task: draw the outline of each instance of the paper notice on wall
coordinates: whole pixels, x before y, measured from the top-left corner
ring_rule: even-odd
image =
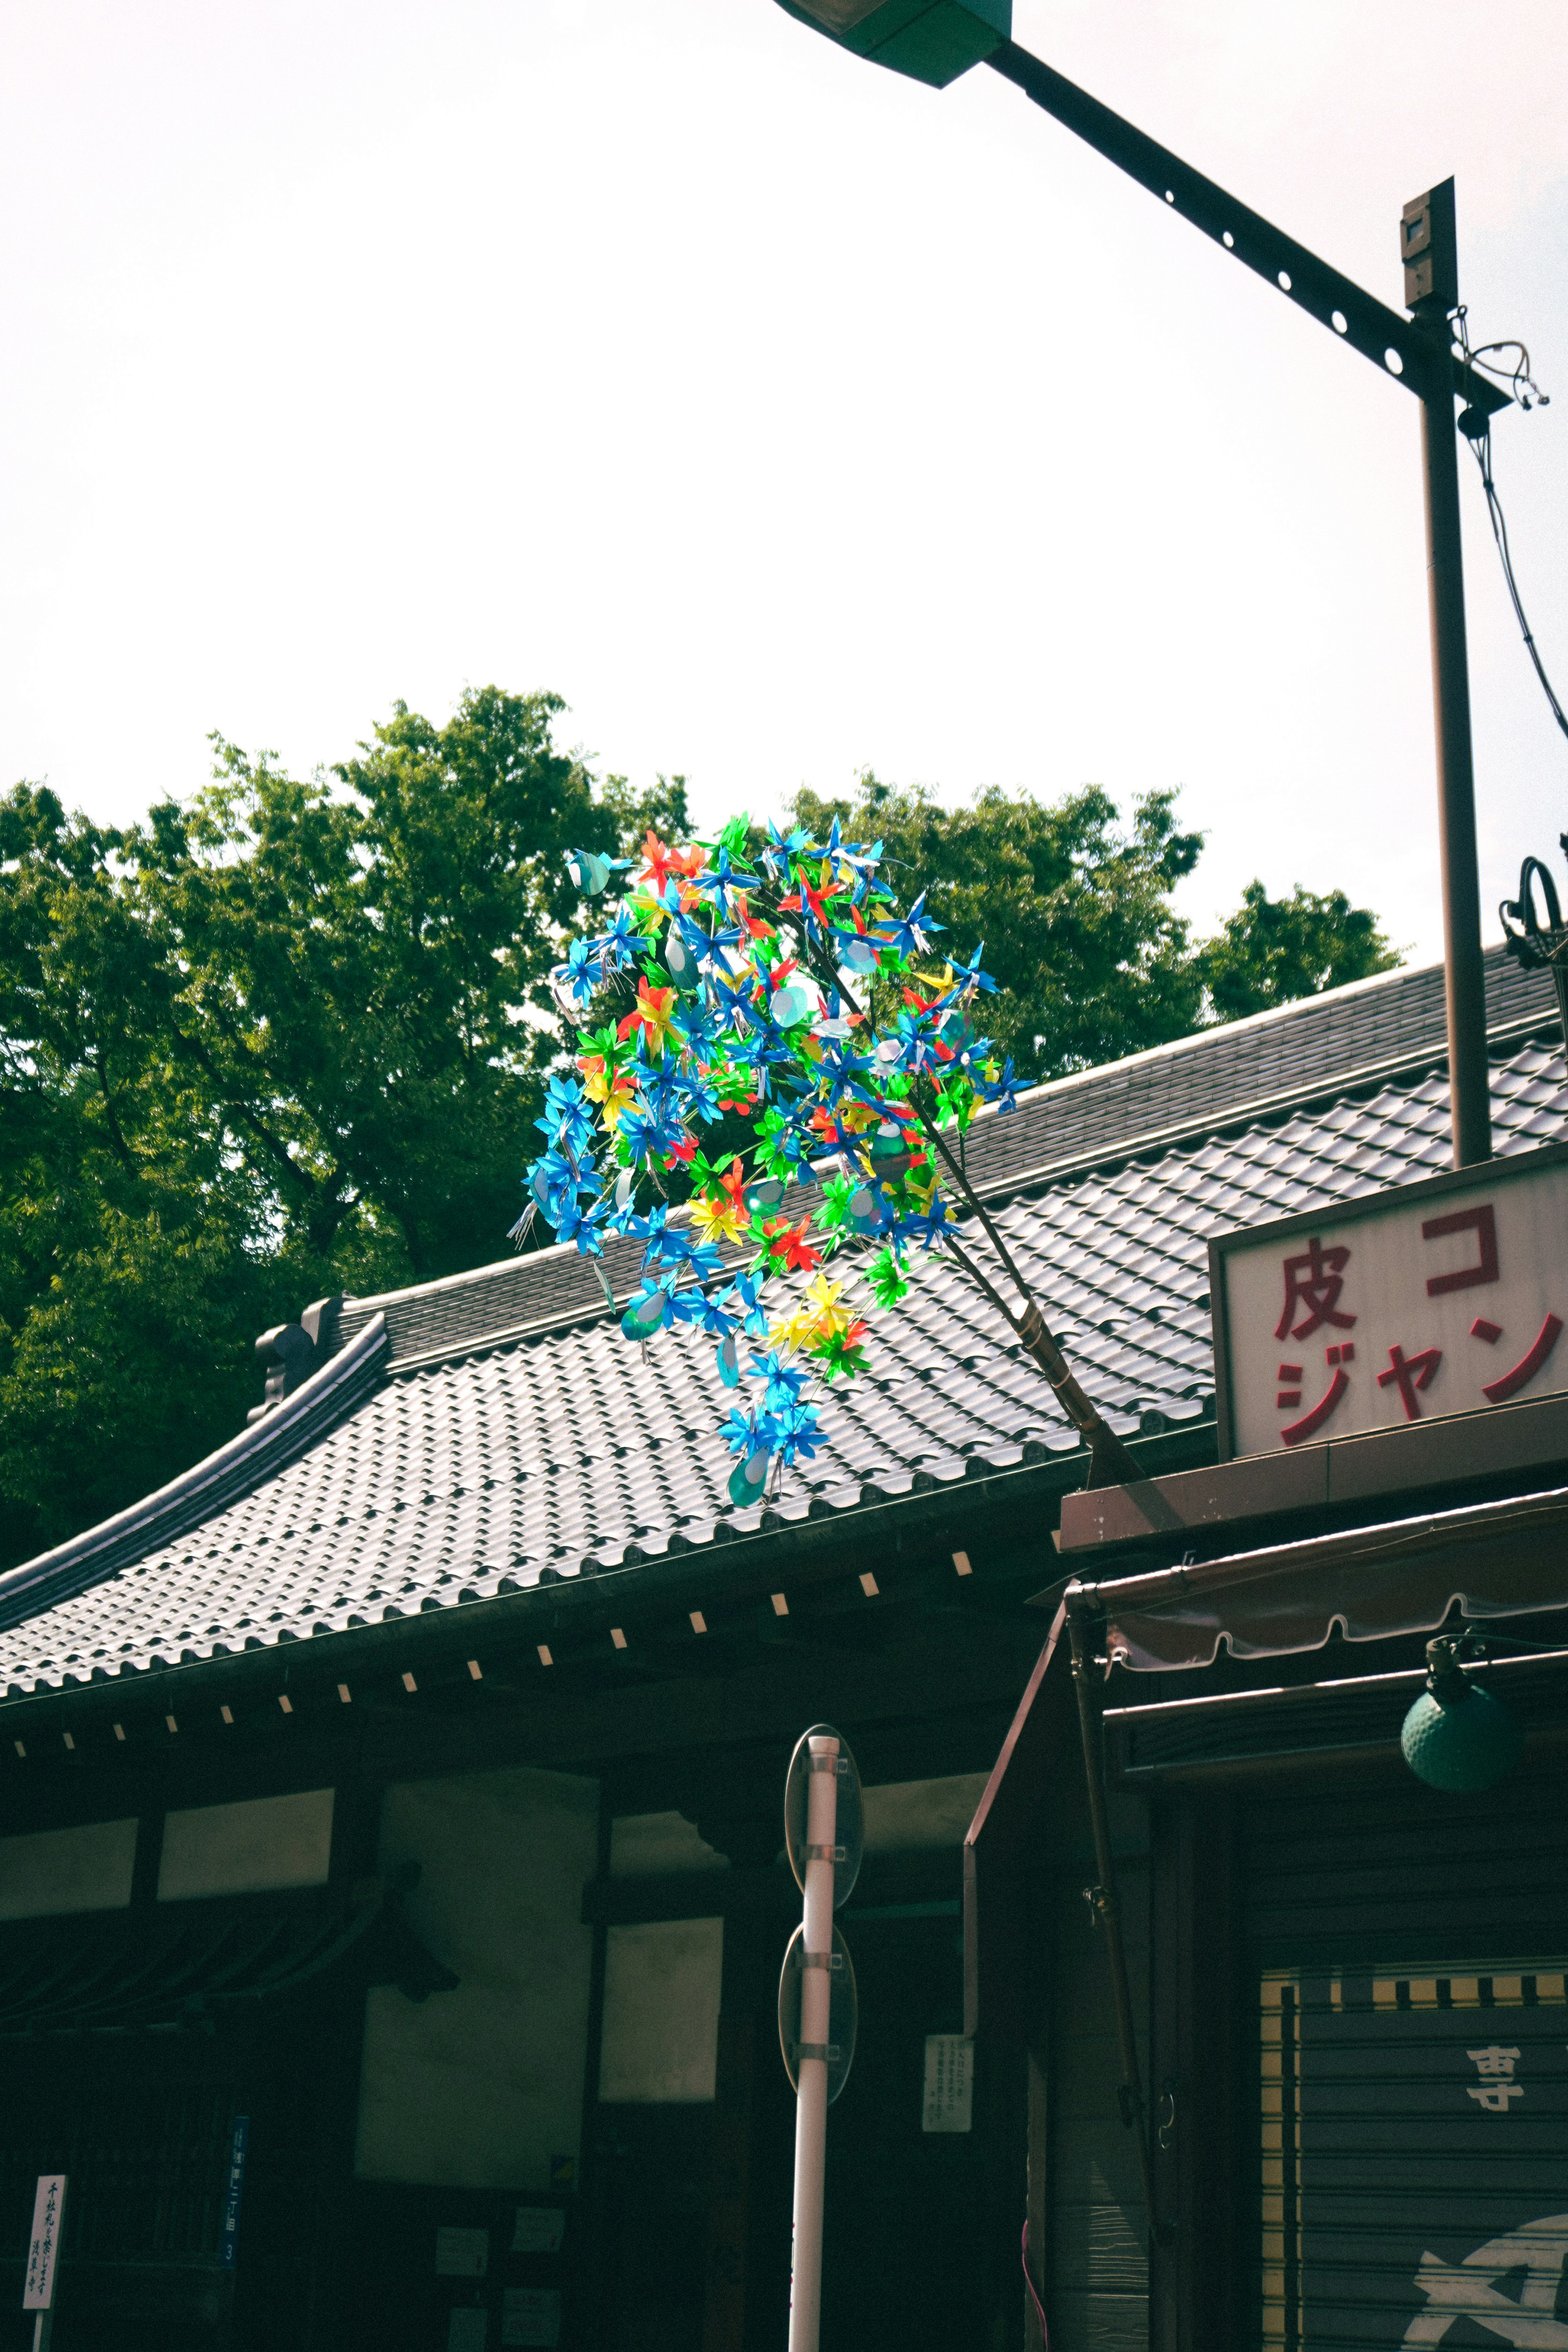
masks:
[[[515,2226],[510,2252],[515,2254],[539,2254],[558,2252],[563,2245],[565,2218],[563,2208],[520,2206],[516,2210]]]
[[[560,2343],[563,2301],[560,2290],[520,2287],[504,2290],[501,2331],[502,2346],[556,2347]]]
[[[483,2278],[488,2272],[489,2233],[481,2229],[441,2227],[436,2232],[436,2272],[438,2276],[474,2278]]]
[[[922,2127],[924,2133],[967,2133],[972,2129],[973,2044],[960,2034],[938,2034],[926,2036]]]

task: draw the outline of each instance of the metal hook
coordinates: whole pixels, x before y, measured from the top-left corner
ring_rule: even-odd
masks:
[[[1502,902],[1499,911],[1504,929],[1510,940],[1527,941],[1539,950],[1543,931],[1554,934],[1563,930],[1563,917],[1552,873],[1539,858],[1528,855],[1521,865],[1518,899]],[[1534,884],[1540,884],[1545,912],[1544,925],[1538,919],[1534,897]]]

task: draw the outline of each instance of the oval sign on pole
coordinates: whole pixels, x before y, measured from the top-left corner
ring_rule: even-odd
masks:
[[[812,1763],[808,1744],[813,1737],[830,1736],[839,1741],[834,1855],[834,1909],[847,1902],[860,1871],[864,1843],[860,1781],[857,1765],[847,1745],[830,1725],[817,1724],[803,1734],[795,1749],[788,1770],[784,1799],[784,1843],[797,1884],[805,1889],[807,1855],[806,1832],[809,1781]]]
[[[858,1990],[851,1958],[841,1931],[835,1926],[830,1960],[828,2038],[825,2052],[812,2051],[805,2054],[826,2055],[828,2105],[833,2103],[843,2090],[853,2060],[858,2029]],[[795,1929],[785,1952],[779,1985],[778,2018],[781,2050],[792,2088],[798,2090],[802,1998],[805,1959],[803,1927]]]

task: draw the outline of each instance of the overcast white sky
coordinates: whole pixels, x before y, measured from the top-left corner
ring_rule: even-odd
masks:
[[[442,719],[466,683],[555,688],[572,705],[563,733],[605,769],[687,772],[700,813],[773,809],[797,782],[844,789],[861,764],[959,796],[991,781],[1050,795],[1094,779],[1119,798],[1172,784],[1211,845],[1185,902],[1200,924],[1228,908],[1247,879],[1347,887],[1422,956],[1440,951],[1416,404],[981,68],[942,94],[847,58],[764,0],[9,0],[0,17],[0,782],[38,777],[105,820],[203,781],[209,728],[305,768],[342,756],[398,697]],[[1557,0],[1016,0],[1015,36],[1394,304],[1401,204],[1450,171],[1458,175],[1462,283],[1479,338],[1522,333],[1555,405],[1501,421],[1495,447],[1522,584],[1547,663],[1568,689],[1568,14]],[[1525,666],[1468,467],[1464,486],[1483,889],[1489,910],[1568,822],[1568,752]]]

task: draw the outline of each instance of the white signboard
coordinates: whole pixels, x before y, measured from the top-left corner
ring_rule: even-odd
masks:
[[[38,2177],[27,2252],[23,2305],[24,2310],[48,2311],[53,2302],[58,2254],[68,2176],[47,2175]]]
[[[437,2276],[483,2278],[488,2272],[489,2235],[486,2230],[447,2226],[438,2228],[436,2234],[436,2270]]]
[[[565,2214],[561,2207],[518,2206],[515,2210],[515,2222],[510,2252],[515,2254],[553,2253],[559,2252],[563,2242]]]
[[[926,2036],[922,2127],[924,2133],[968,2133],[972,2128],[973,2043],[960,2034],[937,2034]]]
[[[1285,1449],[1568,1391],[1568,1150],[1555,1147],[1453,1178],[1438,1178],[1318,1213],[1239,1233],[1211,1244],[1222,1458]]]
[[[501,2345],[555,2348],[560,2344],[563,2313],[563,2297],[560,2290],[510,2286],[503,2291]]]

